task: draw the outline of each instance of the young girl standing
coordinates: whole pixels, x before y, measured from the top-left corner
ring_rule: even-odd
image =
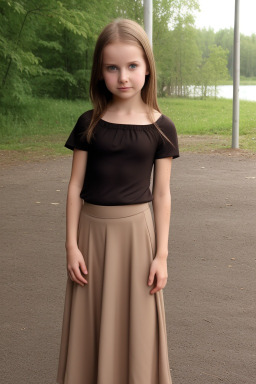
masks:
[[[167,267],[168,241],[171,201],[170,188],[171,160],[179,156],[177,136],[175,126],[169,118],[161,113],[156,100],[156,76],[153,54],[146,33],[136,22],[126,19],[118,19],[105,27],[98,38],[95,48],[90,88],[90,95],[94,109],[81,114],[65,145],[74,151],[72,169],[67,198],[66,242],[68,278],[67,282],[57,382],[61,384],[171,384],[168,354],[163,289],[167,282]],[[152,193],[150,189],[150,178],[153,165],[154,169]],[[154,219],[153,223],[149,204],[152,200]]]

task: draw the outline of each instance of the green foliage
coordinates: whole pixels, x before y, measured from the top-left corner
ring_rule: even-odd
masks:
[[[207,30],[203,29],[198,31],[198,43],[203,42],[205,47],[207,43],[211,42],[210,45],[215,44],[229,51],[228,58],[228,68],[230,76],[232,76],[233,70],[232,66],[233,64],[233,48],[234,32],[232,28],[228,29],[223,29],[215,33],[211,30]],[[241,58],[240,63],[240,68],[241,76],[250,77],[256,76],[256,34],[252,34],[251,36],[246,36],[242,34],[240,36],[240,54]]]
[[[158,74],[158,84],[159,96],[169,95],[182,96],[188,96],[194,92],[198,92],[197,86],[201,92],[201,97],[208,95],[210,85],[215,85],[215,97],[216,95],[216,87],[219,79],[225,79],[228,77],[227,64],[227,57],[229,52],[221,47],[217,47],[214,43],[215,39],[215,35],[213,30],[199,32],[194,27],[194,19],[193,14],[198,8],[198,2],[177,0],[172,10],[162,15],[160,11],[160,18],[163,25],[166,20],[165,18],[167,13],[167,19],[172,16],[172,24],[166,23],[166,28],[164,29],[157,24],[157,31],[154,35],[154,41],[153,46],[156,59]],[[163,22],[161,18],[164,18]]]
[[[143,26],[143,0],[100,0],[15,0],[0,0],[0,102],[6,106],[25,105],[27,96],[61,98],[74,100],[79,98],[88,99],[90,73],[95,42],[99,33],[105,24],[118,17],[130,18],[135,20]],[[159,95],[171,95],[186,96],[193,91],[191,85],[200,85],[202,96],[208,94],[209,85],[216,85],[219,80],[223,80],[227,77],[226,65],[232,75],[232,58],[233,30],[223,30],[216,33],[212,30],[194,30],[194,15],[199,9],[198,0],[154,0],[153,25],[153,46],[157,67],[159,90]],[[256,34],[250,37],[241,35],[241,74],[247,77],[256,77]]]
[[[45,92],[48,94],[60,89],[64,97],[70,97],[70,89],[76,85],[77,81],[72,71],[67,68],[69,58],[67,52],[70,47],[63,47],[63,36],[68,42],[68,36],[71,40],[75,35],[79,40],[73,40],[76,47],[76,42],[81,45],[81,39],[83,40],[91,38],[94,30],[92,27],[92,13],[88,14],[77,7],[70,8],[71,2],[48,0],[42,0],[34,1],[24,0],[19,2],[10,0],[10,1],[0,3],[0,56],[1,60],[0,71],[1,86],[0,95],[1,102],[13,104],[13,102],[22,103],[26,95],[37,94],[42,94],[39,78],[45,84],[48,77],[47,89],[54,84],[50,92]],[[60,61],[61,55],[65,55],[62,64]],[[74,71],[74,73],[81,68],[77,67]],[[57,58],[56,63],[53,62],[55,57]],[[59,96],[58,92],[54,95]],[[63,65],[64,60],[66,65]]]
[[[233,69],[233,46],[234,36],[234,32],[232,28],[228,29],[224,29],[219,31],[214,35],[215,41],[214,43],[218,46],[220,46],[225,49],[229,50],[228,59],[228,68],[230,76],[232,77]]]
[[[60,100],[49,98],[34,98],[27,96],[23,106],[10,106],[5,110],[4,106],[1,104],[0,113],[0,137],[2,143],[19,143],[29,136],[36,136],[63,135],[61,134],[67,135],[75,124],[78,117],[81,114],[86,110],[91,108],[91,104],[89,102],[81,101]]]
[[[240,47],[241,55],[241,60],[240,64],[241,68],[241,74],[245,76],[246,77],[251,77],[256,76],[256,34],[251,35],[253,36],[245,36],[241,35],[241,49]]]
[[[211,85],[214,85],[214,94],[216,99],[217,93],[217,87],[219,79],[224,80],[228,78],[227,62],[228,50],[223,49],[221,46],[216,46],[214,43],[209,49],[209,57],[205,58],[200,72],[201,74],[200,78],[201,78],[202,95],[205,97],[207,94],[208,87]]]
[[[197,76],[198,67],[201,60],[201,56],[195,40],[195,34],[193,12],[198,9],[198,1],[184,1],[178,0],[176,1],[167,1],[169,7],[165,7],[166,11],[163,14],[159,12],[160,24],[156,18],[157,28],[154,27],[154,37],[153,46],[157,67],[159,96],[169,95],[174,94],[178,96],[184,96],[188,95],[188,86],[194,83]],[[164,30],[163,25],[167,25]]]

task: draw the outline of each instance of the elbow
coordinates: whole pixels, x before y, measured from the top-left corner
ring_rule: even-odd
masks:
[[[153,194],[153,199],[166,199],[171,198],[171,193],[169,185],[168,187],[161,189],[157,189],[153,190],[152,196]]]
[[[71,196],[80,196],[81,190],[82,189],[81,185],[78,184],[71,181],[70,180],[68,187],[68,195]]]
[[[171,195],[170,188],[169,190],[161,193],[154,193],[153,196],[153,204],[157,202],[159,202],[161,204],[165,204],[163,203],[167,204],[171,203]]]

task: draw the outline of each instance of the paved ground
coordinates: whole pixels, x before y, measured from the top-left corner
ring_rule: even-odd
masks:
[[[256,158],[246,158],[241,155],[231,156],[216,154],[185,154],[173,162],[172,189],[172,215],[170,233],[170,253],[168,259],[168,284],[164,290],[170,363],[174,384],[256,384],[256,334],[255,330],[256,254],[255,250],[256,220]],[[67,157],[45,162],[5,166],[0,173],[1,211],[1,265],[0,274],[2,303],[1,338],[3,358],[1,364],[1,383],[6,384],[55,384],[66,278],[64,245],[65,229],[65,199],[70,170],[71,158]]]

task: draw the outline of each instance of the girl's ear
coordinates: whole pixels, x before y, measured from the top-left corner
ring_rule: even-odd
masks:
[[[149,69],[147,67],[146,70],[145,74],[148,75],[150,74]]]

